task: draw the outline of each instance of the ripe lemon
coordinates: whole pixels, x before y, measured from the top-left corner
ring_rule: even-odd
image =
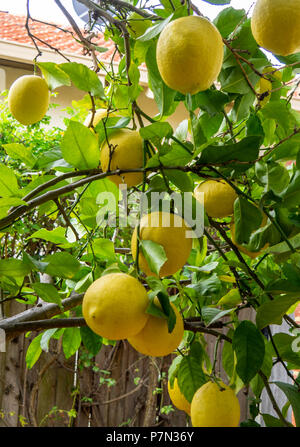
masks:
[[[232,241],[240,251],[248,256],[252,259],[254,259],[261,255],[263,252],[269,245],[268,242],[261,250],[252,252],[248,250],[242,245],[236,243],[235,238],[235,225],[233,221],[230,226],[231,237]],[[263,216],[262,222],[260,228],[264,227],[267,223],[268,218],[264,213]]]
[[[110,150],[109,145],[110,144],[112,156],[111,155],[110,171],[118,169],[123,170],[141,168],[143,167],[143,141],[139,134],[139,132],[126,129],[121,129],[109,137],[109,144],[106,141],[102,146],[100,154],[100,159],[103,172],[108,171],[110,156]],[[127,184],[128,187],[134,186],[142,182],[143,178],[143,172],[133,172],[131,173],[126,173],[119,175],[115,175],[109,176],[109,179],[114,182],[117,186],[122,183]]]
[[[128,342],[132,345],[135,350],[145,355],[157,357],[169,355],[178,347],[183,337],[184,333],[183,319],[175,306],[171,304],[176,316],[176,323],[173,330],[170,334],[168,331],[167,319],[151,315],[148,315],[148,320],[140,332],[135,335],[128,338]],[[155,306],[161,307],[158,299],[155,297]]]
[[[101,277],[92,283],[87,290],[83,298],[82,309],[83,316],[88,326],[96,333],[111,340],[125,339],[138,333],[146,323],[149,315],[145,312],[149,303],[147,292],[143,285],[135,278],[127,274],[121,273],[112,273]]]
[[[235,191],[225,180],[221,179],[222,180],[208,180],[203,182],[196,187],[194,191],[195,198],[201,202],[202,204],[204,199],[204,207],[206,212],[208,216],[215,218],[223,218],[232,215],[234,211],[234,203],[237,197],[237,193]],[[200,194],[204,192],[204,196]]]
[[[110,117],[114,117],[117,116],[116,112],[110,112],[108,113],[107,109],[97,109],[94,115],[92,124],[94,128],[99,123],[101,119],[105,118],[106,116]],[[89,126],[91,122],[92,116],[92,112],[90,112],[87,116],[84,122],[85,127],[86,126]]]
[[[221,35],[215,26],[208,20],[202,17],[194,16],[188,16],[179,18],[169,23],[160,34],[157,45],[157,51],[156,55],[158,68],[162,78],[169,87],[184,94],[188,93],[193,94],[208,89],[218,77],[222,66],[223,58],[223,43]]]
[[[182,268],[185,264],[190,254],[192,247],[192,238],[186,238],[186,232],[191,230],[184,221],[181,216],[170,213],[157,211],[143,216],[140,222],[140,229],[139,236],[140,240],[150,240],[162,246],[165,251],[167,259],[160,269],[159,276],[162,277],[172,275]],[[155,273],[151,271],[140,247],[138,260],[140,269],[149,276],[155,276]],[[136,259],[137,245],[137,226],[133,233],[131,243],[131,248],[133,259]]]
[[[8,96],[8,106],[11,113],[17,121],[24,125],[31,125],[41,120],[47,112],[49,104],[50,95],[47,83],[43,78],[33,75],[24,75],[14,81],[10,88]]]
[[[258,83],[258,93],[261,95],[265,93],[269,93],[260,101],[260,105],[262,109],[269,101],[271,96],[272,86],[272,81],[271,83],[272,78],[274,78],[280,81],[281,81],[282,77],[282,73],[279,71],[275,71],[274,73],[275,68],[273,67],[265,67],[262,72],[262,73],[266,75],[269,73],[273,73],[266,77],[268,77],[268,79],[264,78],[260,78],[259,82]]]
[[[222,382],[219,382],[220,386],[210,381],[199,388],[194,395],[191,404],[191,419],[193,427],[236,427],[239,425],[240,415],[240,407],[239,402],[233,390]],[[219,387],[221,386],[223,390]]]
[[[300,51],[300,0],[257,0],[253,12],[251,20],[251,27],[253,35],[258,44],[262,47],[277,55],[286,56],[296,53]]]
[[[185,411],[189,416],[190,414],[191,404],[189,403],[181,391],[178,384],[177,378],[176,377],[173,383],[173,387],[172,388],[169,380],[168,383],[168,392],[171,400],[174,406],[180,410],[181,410]]]
[[[133,12],[129,15],[128,20],[129,25],[128,27],[128,31],[130,35],[134,38],[138,38],[139,37],[145,33],[146,29],[152,26],[152,22],[149,20],[147,20],[142,16],[136,12]]]

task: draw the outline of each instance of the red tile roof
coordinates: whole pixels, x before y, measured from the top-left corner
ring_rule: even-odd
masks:
[[[48,43],[55,48],[59,49],[62,53],[83,54],[83,47],[74,38],[70,32],[65,32],[53,26],[30,20],[29,21],[30,32],[40,39]],[[16,42],[29,45],[34,47],[32,40],[25,29],[26,16],[14,15],[4,12],[0,12],[0,39],[12,42]],[[111,41],[105,41],[102,33],[99,33],[92,41],[99,46],[108,48],[108,51],[101,53],[97,53],[99,58],[102,60],[109,60],[114,50],[114,43]],[[36,41],[37,45],[41,48],[47,48],[46,44]],[[71,28],[64,25],[54,24],[64,29],[71,31]]]

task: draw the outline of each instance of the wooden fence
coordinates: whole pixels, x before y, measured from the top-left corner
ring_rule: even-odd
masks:
[[[87,360],[91,364],[84,366],[76,354],[67,361],[62,355],[60,341],[51,339],[49,353],[43,352],[39,360],[29,371],[26,367],[25,356],[28,345],[36,333],[32,333],[28,338],[25,333],[7,343],[6,352],[0,354],[0,426],[103,426],[107,427],[130,426],[171,426],[176,427],[189,426],[190,422],[185,413],[176,409],[168,414],[161,414],[160,409],[171,404],[167,390],[167,372],[173,356],[161,358],[149,358],[138,353],[125,341],[118,341],[114,347],[104,345],[96,357]],[[241,420],[247,419],[247,390],[243,389],[238,395],[241,406]],[[13,315],[24,310],[24,305],[12,303],[6,309],[6,315]],[[216,339],[207,335],[208,352],[212,358]],[[221,359],[222,342],[218,350],[217,371],[224,377]],[[244,318],[252,317],[245,314]]]

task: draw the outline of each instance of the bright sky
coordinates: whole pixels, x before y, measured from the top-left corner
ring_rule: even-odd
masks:
[[[53,0],[30,0],[30,12],[33,17],[41,20],[52,21],[57,24],[62,24],[66,22],[65,18]],[[0,0],[0,11],[7,11],[14,14],[26,15],[26,0]],[[220,6],[211,5],[201,0],[194,0],[194,4],[200,9],[203,14],[212,19],[223,9],[230,5]],[[248,11],[254,3],[254,0],[231,0],[231,6],[240,9],[244,9]],[[72,0],[62,0],[62,4],[70,11],[73,13]]]

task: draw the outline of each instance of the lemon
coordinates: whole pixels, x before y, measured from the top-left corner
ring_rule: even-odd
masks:
[[[240,407],[239,402],[233,390],[222,382],[219,382],[219,385],[213,382],[209,381],[199,388],[194,395],[191,404],[191,419],[193,427],[236,427],[239,425],[240,415]]]
[[[185,412],[189,415],[190,415],[190,411],[191,405],[187,400],[181,391],[178,384],[177,378],[176,377],[173,383],[173,387],[172,388],[169,380],[168,383],[168,392],[171,400],[174,406],[180,410],[186,411]]]
[[[126,129],[121,129],[109,137],[109,146],[106,140],[101,148],[100,157],[101,165],[103,172],[107,171],[109,166],[110,154],[111,153],[110,171],[118,169],[122,170],[142,168],[143,166],[143,141],[139,134],[139,132]],[[126,173],[119,175],[115,175],[109,176],[109,179],[114,182],[117,186],[122,183],[127,184],[128,187],[134,186],[142,182],[143,178],[143,172],[133,172],[131,173]]]
[[[151,21],[146,19],[142,16],[136,12],[133,12],[129,15],[128,20],[129,25],[128,27],[128,31],[132,38],[137,38],[139,37],[145,33],[146,29],[153,25]]]
[[[269,73],[273,73],[269,75],[271,76],[265,76],[269,78],[268,79],[261,77],[258,83],[258,93],[261,95],[265,93],[269,93],[260,101],[261,108],[263,108],[269,101],[271,96],[272,86],[272,77],[280,81],[281,81],[282,77],[282,73],[279,71],[275,71],[274,73],[275,68],[273,67],[265,67],[262,72],[262,73],[266,75]]]
[[[240,251],[248,256],[252,259],[254,259],[261,255],[264,251],[269,245],[268,243],[261,249],[258,251],[251,252],[246,248],[242,245],[236,243],[235,238],[235,225],[233,221],[230,226],[231,237],[232,241]],[[263,216],[262,222],[260,228],[264,227],[267,223],[268,217],[264,213]]]
[[[108,117],[113,117],[117,116],[116,112],[109,112],[109,114],[107,109],[99,109],[95,111],[92,124],[94,128],[99,123],[101,119]],[[85,127],[86,126],[89,126],[91,122],[92,116],[92,112],[90,112],[87,116],[84,122]]]
[[[218,301],[217,305],[220,306],[225,309],[229,309],[235,307],[242,302],[242,299],[238,289],[236,288],[235,288],[231,290],[226,294]]]
[[[165,251],[167,259],[160,269],[159,276],[162,277],[172,275],[182,268],[185,264],[190,254],[192,247],[192,238],[187,237],[186,232],[191,231],[181,216],[170,213],[157,211],[143,216],[140,222],[139,238],[142,240],[150,240],[162,246]],[[138,260],[140,269],[149,276],[155,276],[155,273],[151,271],[140,247]],[[136,260],[137,246],[137,226],[133,233],[131,243],[131,248],[133,259]]]
[[[210,21],[205,18],[196,16],[188,16],[179,18],[169,23],[160,34],[157,45],[157,51],[156,55],[158,68],[162,78],[169,87],[184,94],[188,93],[193,94],[207,89],[212,85],[219,75],[222,66],[223,58],[223,43],[222,38],[218,30]]]
[[[196,187],[194,191],[195,198],[201,202],[202,204],[204,199],[204,207],[206,212],[208,216],[215,218],[223,218],[232,215],[234,211],[234,203],[237,197],[237,193],[225,180],[221,179],[219,180],[208,180],[203,182]],[[204,192],[204,195],[200,194]]]
[[[33,75],[24,75],[14,81],[10,88],[8,96],[8,106],[11,113],[15,119],[24,125],[31,125],[41,120],[47,112],[49,104],[50,95],[47,83],[43,78]]]
[[[276,55],[287,56],[296,53],[300,51],[300,0],[257,0],[253,12],[251,20],[251,27],[254,38],[260,46]]]
[[[83,298],[82,309],[83,316],[90,329],[99,335],[111,340],[125,339],[138,333],[146,323],[149,315],[145,313],[149,302],[147,292],[144,286],[135,278],[127,274],[121,273],[112,273],[101,277],[92,283],[87,290]]]
[[[167,319],[151,315],[148,315],[148,320],[140,332],[135,335],[128,338],[128,342],[132,345],[135,350],[145,355],[156,357],[166,356],[172,353],[179,345],[183,337],[184,333],[183,319],[174,304],[171,304],[176,316],[176,323],[173,330],[170,334],[168,331]],[[161,307],[158,299],[156,297],[154,301],[156,306]]]

